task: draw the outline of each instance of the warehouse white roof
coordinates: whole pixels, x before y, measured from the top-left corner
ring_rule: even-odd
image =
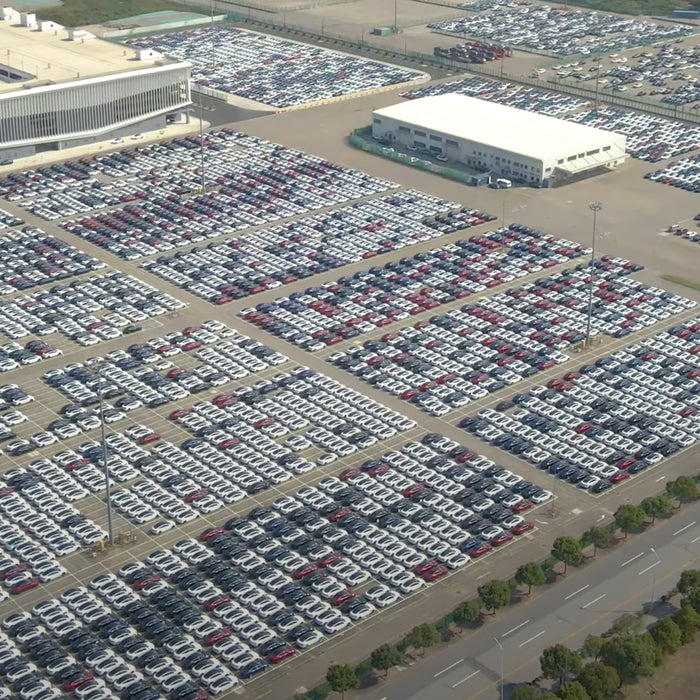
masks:
[[[428,131],[481,143],[485,145],[537,159],[547,159],[589,151],[617,141],[624,148],[625,138],[613,133],[568,121],[531,112],[455,93],[447,93],[440,95],[408,100],[392,106],[376,110],[373,115],[397,120]]]

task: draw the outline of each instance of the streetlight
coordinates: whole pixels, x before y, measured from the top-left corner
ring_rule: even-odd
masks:
[[[500,652],[500,690],[499,692],[500,700],[503,700],[504,696],[504,652],[503,647],[500,641],[495,637],[493,638],[499,648]]]
[[[103,392],[104,377],[103,373],[104,365],[100,364],[97,368],[99,383],[99,407],[103,464],[105,479],[105,485],[107,509],[108,544],[113,544],[114,540],[113,531],[110,474],[108,460],[108,452],[105,433],[104,409]]]
[[[589,204],[589,208],[593,213],[593,222],[592,237],[591,256],[589,266],[589,291],[586,336],[586,347],[590,347],[590,340],[592,316],[593,293],[594,281],[594,266],[597,222],[597,214],[602,208],[601,202],[593,202]]]
[[[654,607],[656,598],[656,592],[657,578],[656,573],[654,573],[652,590],[651,605],[652,609]],[[658,554],[655,549],[651,546],[650,550],[656,558],[657,562],[654,566],[661,564],[661,560]]]

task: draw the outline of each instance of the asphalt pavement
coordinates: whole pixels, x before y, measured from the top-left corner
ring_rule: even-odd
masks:
[[[543,649],[558,642],[577,649],[589,634],[599,634],[608,629],[616,618],[623,614],[649,609],[643,620],[648,624],[672,609],[659,599],[674,586],[682,570],[696,566],[700,556],[700,504],[683,509],[677,516],[657,524],[641,535],[632,535],[609,552],[599,551],[597,556],[578,569],[572,569],[555,583],[536,589],[520,603],[488,620],[484,625],[398,672],[393,673],[375,689],[362,695],[368,700],[496,699],[500,693],[502,657],[504,686],[533,679],[540,675],[539,657]]]

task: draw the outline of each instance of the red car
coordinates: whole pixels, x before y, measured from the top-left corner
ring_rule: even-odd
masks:
[[[17,584],[10,589],[10,593],[14,595],[30,590],[34,588],[39,585],[39,580],[36,578],[32,578],[27,581]]]
[[[332,522],[337,522],[349,515],[354,511],[347,507],[343,507],[329,515],[329,520]]]
[[[376,476],[390,470],[389,466],[384,464],[380,464],[369,469],[367,473],[371,476]]]
[[[157,441],[161,439],[160,435],[156,433],[150,433],[140,437],[137,442],[142,445],[149,444]]]
[[[212,611],[230,601],[230,596],[224,595],[213,600],[206,602],[203,607],[207,611]]]
[[[618,469],[623,470],[628,468],[637,462],[637,459],[633,456],[628,456],[619,460],[616,464]]]
[[[27,571],[27,567],[24,565],[20,565],[14,568],[6,570],[0,573],[0,580],[5,580],[17,574]]]
[[[201,533],[199,537],[200,541],[206,541],[220,534],[223,534],[225,531],[223,527],[213,527],[207,529]]]
[[[449,569],[443,564],[438,564],[432,568],[422,574],[422,578],[427,582],[431,582],[439,579],[443,577],[449,573]]]
[[[611,477],[610,481],[614,484],[616,484],[630,478],[629,472],[621,471]]]
[[[299,568],[293,572],[293,578],[296,580],[300,580],[314,572],[318,570],[317,565],[310,563]]]
[[[359,475],[363,472],[356,468],[351,468],[342,471],[339,475],[339,479],[346,480]]]
[[[94,676],[90,672],[86,672],[77,677],[66,681],[63,685],[64,690],[69,691],[74,690],[84,684],[93,680]]]
[[[401,494],[405,497],[409,497],[418,493],[422,491],[426,488],[424,484],[413,484],[405,489]]]
[[[203,641],[206,646],[211,646],[217,642],[221,640],[231,636],[232,633],[230,629],[226,628],[223,628],[206,636]]]
[[[268,661],[273,664],[276,664],[294,655],[296,651],[293,647],[289,646],[285,646],[274,652],[268,656]]]
[[[330,554],[323,557],[316,562],[317,566],[321,568],[325,568],[331,564],[341,560],[343,555],[339,552],[334,552]]]
[[[533,507],[533,503],[529,500],[526,499],[518,503],[510,508],[511,512],[516,513],[520,513],[528,510]]]
[[[217,448],[220,450],[224,450],[229,449],[240,444],[241,440],[238,438],[228,438],[217,444]]]
[[[490,544],[495,547],[501,546],[502,545],[513,539],[513,535],[509,531],[505,531],[490,540]]]
[[[138,591],[142,590],[142,589],[151,584],[157,582],[161,580],[159,576],[154,575],[147,578],[137,582],[133,584],[133,588]]]
[[[169,414],[168,418],[171,420],[176,420],[189,414],[191,410],[187,409],[176,409]]]
[[[198,349],[203,346],[202,342],[194,340],[186,342],[181,346],[183,351],[189,351]]]
[[[488,553],[492,551],[493,547],[487,543],[482,543],[468,550],[467,554],[473,558],[477,558]]]
[[[416,575],[420,575],[424,573],[438,565],[438,562],[434,559],[427,559],[415,566],[413,571]]]
[[[193,333],[199,330],[201,330],[201,328],[196,326],[190,326],[192,327],[187,327],[182,331],[182,335],[189,336]]]
[[[534,529],[534,523],[529,521],[525,521],[512,528],[513,534],[518,535],[524,534],[526,532]]]
[[[338,606],[347,601],[352,599],[356,597],[355,593],[349,590],[345,590],[335,595],[331,598],[329,602],[334,606]]]

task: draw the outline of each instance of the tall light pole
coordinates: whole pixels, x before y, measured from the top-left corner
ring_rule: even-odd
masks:
[[[503,647],[500,641],[495,637],[493,639],[499,648],[500,652],[500,689],[499,694],[500,700],[503,700],[504,696],[504,652]]]
[[[398,0],[394,0],[394,31],[397,35],[399,31],[398,20]]]
[[[655,571],[653,578],[652,595],[651,600],[651,604],[652,610],[654,606],[656,598],[656,594],[657,576]],[[657,561],[655,566],[661,563],[661,559],[656,551],[653,547],[649,549],[654,555]]]
[[[588,307],[586,333],[586,347],[590,347],[590,340],[592,316],[593,293],[594,283],[594,267],[597,221],[597,214],[602,208],[601,202],[593,202],[589,204],[590,211],[593,211],[593,221],[592,236],[591,255],[589,267],[589,284]]]
[[[205,171],[204,135],[203,128],[203,100],[202,93],[199,91],[199,95],[200,137],[200,159],[201,181],[201,193],[204,194],[206,188]]]
[[[103,393],[104,384],[103,365],[98,366],[99,390],[99,405],[103,462],[103,466],[105,478],[105,485],[107,509],[108,544],[114,544],[111,496],[111,491],[110,476],[108,460],[108,452],[105,433],[104,406]]]

